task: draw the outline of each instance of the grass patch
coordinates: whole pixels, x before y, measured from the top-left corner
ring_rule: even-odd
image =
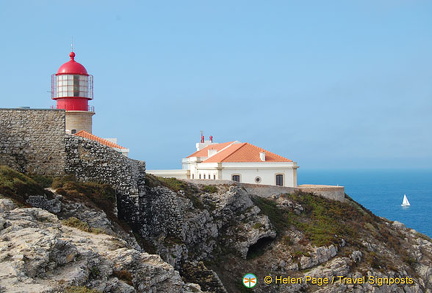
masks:
[[[218,192],[218,188],[216,186],[212,185],[206,185],[202,187],[202,191],[208,193],[216,193]]]
[[[255,229],[261,229],[259,228],[263,227],[265,226],[261,223],[256,223],[251,227]]]
[[[33,174],[29,174],[28,177],[30,177],[32,179],[37,183],[44,188],[46,188],[51,187],[54,179],[52,177],[42,176],[44,175]]]
[[[72,286],[65,289],[65,293],[99,293],[102,292],[97,290],[86,288],[88,287],[80,286]]]
[[[157,177],[151,174],[147,173],[146,172],[145,181],[145,185],[151,188],[155,187],[162,186],[162,183],[157,179],[160,177]]]
[[[188,198],[192,203],[194,207],[201,210],[205,208],[204,204],[198,196],[199,190],[193,185],[181,180],[174,178],[155,177],[148,180],[153,185],[166,187],[171,190],[177,193],[181,196]],[[159,185],[157,185],[158,183],[159,181]]]
[[[288,229],[290,225],[287,211],[282,209],[278,207],[276,202],[272,200],[260,197],[255,196],[251,198],[254,204],[258,206],[263,214],[267,215],[270,221],[274,226],[277,233],[279,235],[284,231]]]
[[[171,178],[157,177],[157,181],[158,179],[160,183],[161,181],[161,185],[166,187],[173,191],[178,192],[181,190],[185,191],[189,188],[187,183],[183,181],[179,180],[175,178]]]
[[[103,210],[108,214],[112,215],[115,207],[116,201],[116,197],[115,190],[111,186],[107,184],[103,184],[92,182],[79,182],[72,176],[65,176],[63,177],[55,178],[52,184],[52,188],[55,188],[57,193],[69,198],[73,198],[88,203],[93,203],[93,206],[97,207]]]
[[[89,224],[83,221],[82,221],[75,217],[71,217],[67,219],[61,221],[63,225],[65,225],[71,227],[76,228],[83,231],[95,234],[105,233],[104,232],[102,229],[97,228],[93,228],[89,226]]]
[[[330,200],[310,194],[304,193],[298,193],[296,194],[288,195],[288,198],[298,203],[304,208],[304,212],[300,215],[293,215],[294,218],[293,223],[299,230],[303,231],[312,244],[319,246],[327,246],[333,244],[339,244],[340,238],[349,239],[359,239],[359,233],[362,229],[363,222],[372,220],[368,213],[359,210],[359,208],[348,203]]]
[[[25,203],[28,197],[32,195],[45,195],[52,199],[52,194],[44,190],[44,188],[33,179],[6,166],[0,165],[0,193],[6,196],[16,200],[21,203]]]
[[[328,246],[332,244],[339,244],[341,238],[348,240],[353,244],[361,244],[356,242],[360,239],[359,231],[361,231],[365,222],[374,222],[377,218],[372,214],[362,209],[360,205],[355,205],[350,203],[335,201],[311,194],[298,192],[300,193],[285,195],[286,198],[302,206],[304,210],[301,214],[297,214],[293,211],[278,207],[276,200],[258,197],[252,197],[253,202],[260,208],[262,213],[267,215],[279,235],[290,228],[292,225],[305,234],[305,242],[310,242],[316,246]],[[287,243],[293,243],[290,241],[284,241]]]

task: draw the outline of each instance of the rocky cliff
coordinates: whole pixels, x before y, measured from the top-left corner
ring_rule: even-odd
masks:
[[[258,197],[237,186],[224,185],[214,186],[198,185],[172,179],[165,179],[148,176],[138,187],[139,192],[133,197],[120,196],[108,185],[76,182],[72,177],[52,181],[35,178],[39,182],[3,167],[0,173],[0,287],[3,292],[277,292],[432,292],[432,243],[429,238],[405,227],[401,224],[377,217],[353,201],[339,202],[304,193],[299,193],[269,198]],[[257,278],[255,287],[247,289],[242,282],[245,273],[254,273]]]

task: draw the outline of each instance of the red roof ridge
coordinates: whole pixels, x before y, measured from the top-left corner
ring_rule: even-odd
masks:
[[[200,150],[195,152],[187,157],[187,158],[194,157],[208,157],[208,150],[211,149],[215,149],[219,152],[223,150],[236,142],[237,141],[230,141],[232,142],[218,143],[212,144],[207,146]]]
[[[228,147],[220,151],[213,156],[203,161],[203,163],[208,163],[235,162],[291,162],[293,161],[286,158],[256,146],[249,143],[241,143],[237,144],[232,144]],[[261,161],[259,154],[260,152],[264,152],[266,155],[265,161]]]
[[[225,161],[235,153],[241,149],[246,145],[249,143],[240,143],[238,147],[237,148],[232,150],[231,153],[230,153],[221,160],[221,162]]]
[[[101,138],[84,130],[82,130],[78,132],[73,135],[78,136],[85,138],[95,141],[112,148],[122,149],[126,149],[126,148],[121,146],[106,139]]]

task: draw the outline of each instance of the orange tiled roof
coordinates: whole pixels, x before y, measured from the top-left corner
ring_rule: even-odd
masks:
[[[126,149],[126,148],[114,143],[110,141],[99,137],[83,130],[82,130],[78,132],[74,134],[74,135],[89,139],[95,141],[112,148],[122,149]]]
[[[233,162],[291,162],[293,161],[286,158],[273,153],[261,148],[248,143],[240,143],[238,144],[233,144],[225,149],[204,161],[202,163],[210,163]],[[260,160],[260,152],[265,152],[265,161]]]
[[[221,143],[215,144],[210,145],[206,147],[201,150],[197,151],[186,158],[193,157],[208,157],[208,150],[210,149],[214,149],[218,151],[219,151],[228,146],[231,144],[232,144],[236,141],[232,141],[232,142]]]

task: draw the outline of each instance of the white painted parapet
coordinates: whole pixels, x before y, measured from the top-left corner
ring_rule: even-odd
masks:
[[[190,170],[181,169],[177,169],[175,170],[147,170],[146,173],[152,174],[152,175],[160,177],[169,178],[173,177],[173,178],[185,180],[186,179],[188,179]]]

